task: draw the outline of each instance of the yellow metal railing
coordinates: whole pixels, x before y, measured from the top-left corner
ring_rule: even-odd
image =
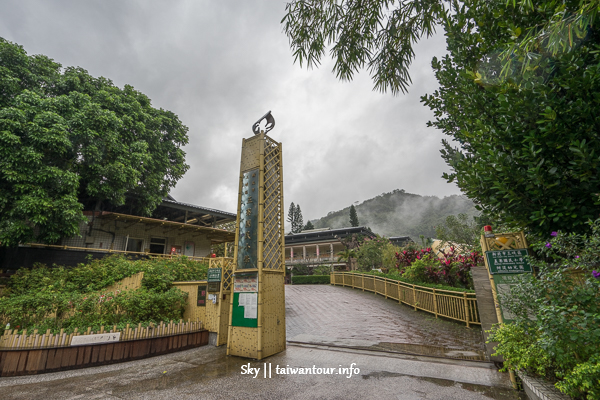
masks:
[[[330,276],[330,284],[355,288],[376,293],[392,299],[420,310],[433,313],[436,317],[440,316],[467,323],[467,328],[472,324],[482,325],[479,318],[475,293],[436,289],[407,283],[387,278],[372,275],[343,272],[333,272]]]

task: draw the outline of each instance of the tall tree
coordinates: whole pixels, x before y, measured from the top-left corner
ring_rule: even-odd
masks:
[[[441,88],[422,100],[434,111],[436,119],[431,124],[453,138],[459,146],[453,147],[446,140],[441,154],[453,172],[443,175],[450,182],[455,181],[464,193],[476,202],[484,212],[540,235],[546,235],[555,230],[582,232],[588,229],[587,220],[596,218],[600,212],[598,189],[600,185],[600,141],[596,140],[600,127],[600,114],[598,110],[598,94],[600,90],[600,31],[589,27],[584,34],[572,38],[579,43],[571,51],[551,56],[547,54],[532,68],[522,66],[527,63],[526,58],[513,60],[510,66],[503,64],[498,54],[527,28],[542,26],[554,15],[554,7],[540,7],[528,12],[503,2],[483,2],[469,1],[449,17],[445,25],[449,53],[441,60],[434,59],[433,66]],[[577,11],[576,3],[563,3],[567,14]],[[550,1],[540,3],[548,6]]]
[[[294,215],[295,222],[294,233],[298,233],[301,232],[304,226],[303,222],[303,218],[301,210],[299,203],[296,207]]]
[[[288,215],[287,220],[290,224],[290,231],[291,233],[295,233],[296,221],[295,217],[296,213],[296,207],[294,203],[292,202],[288,210]]]
[[[561,2],[553,0],[544,0],[533,3],[529,0],[484,2],[473,0],[447,2],[437,1],[411,1],[405,2],[345,0],[339,2],[316,0],[297,0],[287,4],[287,13],[282,21],[296,60],[309,66],[318,64],[328,45],[335,62],[334,71],[341,80],[350,80],[357,69],[368,68],[378,90],[391,89],[393,93],[404,92],[410,79],[407,72],[413,53],[412,45],[423,35],[430,35],[437,23],[445,27],[449,55],[432,63],[441,88],[422,100],[433,110],[436,120],[431,124],[450,136],[459,146],[454,148],[445,140],[442,156],[452,169],[452,173],[443,175],[449,181],[456,181],[463,192],[483,210],[507,223],[524,227],[540,234],[554,230],[581,231],[587,229],[586,221],[600,213],[600,199],[597,193],[600,186],[600,142],[596,138],[600,123],[597,102],[599,90],[599,32],[596,26],[599,0]]]
[[[22,47],[0,38],[0,153],[0,242],[4,247],[30,241],[55,242],[63,236],[72,236],[79,233],[78,223],[85,220],[82,213],[83,204],[108,202],[117,205],[124,204],[126,197],[132,200],[132,207],[147,216],[159,204],[188,168],[184,161],[185,154],[180,148],[188,142],[187,129],[173,112],[152,108],[149,98],[127,85],[122,90],[105,78],[94,78],[81,68],[64,68],[44,55],[28,56]]]
[[[349,213],[349,218],[350,226],[354,227],[358,227],[359,226],[359,222],[356,210],[354,206],[355,205],[351,205]]]

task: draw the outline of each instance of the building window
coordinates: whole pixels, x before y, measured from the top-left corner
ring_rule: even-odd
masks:
[[[151,238],[150,243],[150,253],[159,254],[164,254],[165,252],[166,243],[166,239],[162,238]]]
[[[143,239],[131,238],[130,236],[126,241],[126,251],[131,252],[142,252],[143,246]]]

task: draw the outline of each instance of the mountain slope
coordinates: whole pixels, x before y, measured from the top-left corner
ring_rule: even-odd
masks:
[[[396,189],[392,192],[382,194],[355,206],[358,216],[360,226],[369,226],[373,232],[387,237],[396,236],[409,236],[416,242],[421,234],[427,237],[435,237],[435,226],[444,223],[447,216],[462,213],[470,215],[478,215],[473,202],[465,197],[456,195],[440,198],[433,196],[423,196],[407,193],[403,190]],[[331,212],[326,216],[316,220],[311,220],[315,228],[322,228],[326,227],[337,228],[350,226],[349,219],[350,206],[339,211]]]

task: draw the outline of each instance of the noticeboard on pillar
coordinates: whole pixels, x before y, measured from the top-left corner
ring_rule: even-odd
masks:
[[[234,284],[232,312],[232,326],[251,327],[258,327],[258,276],[255,272],[254,274],[242,274],[234,276]]]

